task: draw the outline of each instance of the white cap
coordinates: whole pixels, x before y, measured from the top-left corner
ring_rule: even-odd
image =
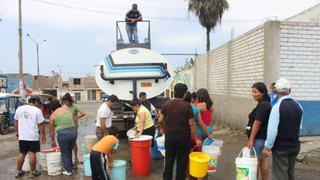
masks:
[[[280,79],[276,81],[275,88],[279,91],[283,91],[291,89],[291,87],[290,83],[287,79],[283,78],[280,78]]]

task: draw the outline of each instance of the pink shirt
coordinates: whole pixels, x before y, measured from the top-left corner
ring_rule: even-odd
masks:
[[[211,126],[212,124],[212,120],[213,110],[207,110],[205,111],[201,111],[201,116],[205,125],[207,126]]]

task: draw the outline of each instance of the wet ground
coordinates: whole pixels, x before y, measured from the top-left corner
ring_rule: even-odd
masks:
[[[235,180],[235,165],[234,161],[240,150],[246,143],[246,137],[238,132],[228,131],[217,135],[217,138],[224,140],[224,144],[223,153],[219,160],[217,172],[209,176],[209,179],[216,180]],[[0,135],[0,180],[8,180],[15,179],[14,177],[16,169],[16,156],[18,152],[18,142],[14,135],[13,131],[12,129],[10,134],[4,135]],[[84,136],[87,135],[94,134],[95,130],[95,126],[94,124],[96,111],[100,104],[101,103],[78,103],[89,115],[80,122],[78,143],[79,151],[79,157],[81,157],[81,145],[84,140]],[[296,180],[318,180],[320,176],[320,166],[313,164],[305,164],[297,163],[296,170]],[[127,165],[127,179],[132,180],[155,180],[162,179],[163,160],[152,160],[152,174],[146,177],[136,177],[132,175],[131,167]],[[33,179],[37,180],[64,180],[68,179],[77,180],[88,180],[92,178],[88,177],[85,177],[82,164],[74,173],[74,175],[70,177],[66,176],[59,176],[55,177],[46,175],[46,171],[39,177]],[[130,148],[126,139],[121,139],[119,150],[116,158],[128,161],[130,160]],[[19,179],[29,179],[28,174]]]

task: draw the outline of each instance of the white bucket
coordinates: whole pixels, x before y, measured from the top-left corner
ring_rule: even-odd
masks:
[[[57,148],[49,148],[45,149],[42,149],[40,153],[41,164],[42,170],[43,171],[47,171],[47,154],[52,152],[56,152],[57,150]]]
[[[22,167],[22,170],[27,172],[31,170],[30,167],[30,163],[29,156],[28,152],[25,157],[24,163]],[[36,153],[36,170],[41,171],[41,160],[40,153]]]
[[[137,133],[136,128],[132,128],[127,131],[127,135],[129,139],[129,140],[133,138],[134,138]]]
[[[236,167],[236,179],[239,180],[256,180],[257,178],[257,170],[258,160],[256,156],[256,153],[253,147],[254,154],[255,152],[255,157],[240,157],[240,154],[242,154],[242,152],[246,147],[242,149],[235,161]]]
[[[89,154],[91,150],[92,146],[98,142],[98,139],[96,135],[86,135],[85,138],[86,150],[86,154]]]
[[[218,159],[221,154],[221,151],[219,147],[211,146],[203,146],[202,148],[202,152],[210,155],[211,158],[208,163],[208,168],[207,172],[210,173],[216,172],[216,171],[218,164]]]
[[[203,152],[210,155],[211,158],[208,164],[208,168],[207,172],[210,173],[216,172],[216,171],[218,164],[218,159],[221,154],[223,143],[223,141],[222,140],[214,139],[211,140],[209,139],[207,137],[203,143],[202,152]]]
[[[47,165],[48,175],[53,176],[61,175],[62,167],[61,157],[61,153],[59,152],[51,152],[53,153],[48,153],[47,156]]]
[[[157,138],[156,139],[157,144],[158,148],[158,149],[165,158],[165,135],[163,135]]]

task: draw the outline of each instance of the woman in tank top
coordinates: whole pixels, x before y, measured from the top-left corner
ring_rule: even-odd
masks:
[[[212,128],[213,122],[212,124],[213,108],[213,103],[211,99],[207,90],[202,88],[203,89],[199,89],[196,94],[197,94],[197,104],[196,104],[199,109],[200,107],[201,112],[201,116],[203,121],[206,126],[209,133],[212,134]]]
[[[54,147],[56,146],[55,135],[55,130],[57,133],[57,139],[59,146],[61,150],[61,158],[63,165],[64,169],[63,174],[69,176],[73,175],[72,174],[72,150],[75,144],[77,136],[77,130],[75,126],[75,124],[73,120],[73,115],[71,109],[66,104],[61,107],[57,104],[53,109],[54,112],[51,114],[50,119],[50,134],[53,148]]]

